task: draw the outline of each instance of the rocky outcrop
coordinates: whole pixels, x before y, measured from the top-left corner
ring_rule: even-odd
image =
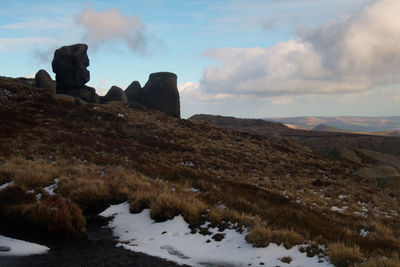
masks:
[[[167,72],[151,73],[147,82],[143,88],[141,88],[140,83],[136,81],[132,82],[125,91],[126,97],[127,95],[128,102],[135,102],[139,103],[148,107],[162,112],[170,116],[180,118],[180,104],[179,93],[177,87],[177,75],[173,73]]]
[[[50,75],[44,70],[42,69],[38,71],[35,76],[35,82],[37,87],[46,89],[49,94],[54,94],[56,93],[56,89],[55,82],[51,79]]]
[[[141,94],[142,88],[139,82],[138,81],[134,81],[126,88],[125,92],[128,102],[140,102],[141,100]]]
[[[90,74],[87,68],[89,65],[89,60],[87,53],[88,46],[85,44],[76,44],[69,46],[64,46],[56,50],[54,54],[54,58],[52,62],[52,67],[53,71],[56,75],[56,92],[59,94],[65,94],[80,98],[88,102],[98,102],[98,97],[94,88],[86,86],[85,85],[90,79]]]
[[[128,102],[127,97],[124,91],[120,88],[116,86],[112,86],[104,97],[101,98],[101,102],[105,102],[116,101],[123,103],[127,103]]]

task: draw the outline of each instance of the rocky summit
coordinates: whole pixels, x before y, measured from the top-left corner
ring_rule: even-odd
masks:
[[[149,79],[143,88],[138,81],[132,82],[125,91],[117,86],[112,86],[105,96],[98,96],[94,88],[85,85],[90,79],[90,74],[87,68],[89,65],[89,59],[87,54],[88,46],[85,44],[76,44],[68,46],[63,46],[55,51],[52,63],[53,72],[56,74],[56,91],[50,87],[54,84],[47,72],[40,70],[37,75],[36,82],[38,87],[47,88],[51,94],[57,93],[53,98],[62,99],[67,99],[73,101],[69,96],[75,97],[78,102],[84,101],[91,103],[107,103],[113,101],[117,101],[125,104],[134,102],[162,112],[170,116],[180,118],[180,106],[179,93],[177,87],[177,75],[169,72],[159,72],[150,74]]]

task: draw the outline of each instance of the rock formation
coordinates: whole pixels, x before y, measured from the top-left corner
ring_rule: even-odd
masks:
[[[127,97],[124,91],[120,88],[116,86],[112,86],[104,97],[101,97],[102,102],[118,101],[122,103],[126,103],[128,102]]]
[[[52,64],[53,71],[56,75],[56,90],[58,94],[65,94],[78,97],[88,102],[98,102],[98,97],[95,92],[94,88],[89,87],[84,85],[90,80],[90,74],[87,68],[89,65],[89,60],[87,53],[88,46],[85,44],[76,44],[69,46],[64,46],[56,50],[54,54],[54,58]]]
[[[168,72],[159,72],[150,74],[149,79],[143,88],[140,89],[140,85],[138,82],[134,82],[127,88],[126,92],[129,102],[136,102],[146,106],[150,108],[158,110],[170,116],[180,118],[180,106],[179,93],[177,87],[177,78],[176,74]]]
[[[35,78],[36,86],[39,88],[43,88],[47,89],[48,93],[51,94],[55,94],[56,92],[56,87],[54,81],[52,80],[50,76],[45,70],[41,69],[36,73]]]
[[[141,98],[141,92],[142,88],[139,82],[138,81],[134,81],[126,88],[125,93],[127,97],[128,102],[140,102]]]
[[[159,72],[150,74],[149,79],[145,85],[142,90],[142,103],[146,106],[163,112],[171,116],[175,117],[180,118],[180,104],[179,93],[177,87],[177,75],[173,73],[167,72]]]
[[[63,46],[55,51],[52,63],[53,72],[56,74],[56,93],[76,97],[87,102],[96,103],[100,102],[105,103],[112,101],[118,101],[123,103],[132,102],[137,102],[150,108],[158,110],[170,116],[180,118],[180,104],[179,93],[177,87],[177,78],[176,74],[168,72],[160,72],[150,74],[149,79],[143,88],[138,81],[132,82],[125,91],[116,86],[112,87],[105,96],[100,97],[96,94],[95,89],[84,85],[90,80],[90,74],[87,68],[89,65],[89,59],[87,53],[88,46],[85,44],[76,44],[69,46]],[[48,74],[40,72],[40,75]]]

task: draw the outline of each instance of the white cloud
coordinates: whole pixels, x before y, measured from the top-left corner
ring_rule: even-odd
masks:
[[[224,93],[208,94],[201,90],[200,85],[200,83],[188,81],[182,84],[178,84],[178,90],[181,98],[186,101],[196,101],[200,100],[203,101],[216,100],[220,100],[227,99],[233,97],[233,95],[231,94]]]
[[[85,42],[95,49],[99,46],[112,42],[122,42],[134,52],[145,54],[149,53],[149,48],[150,42],[155,43],[160,42],[157,38],[148,33],[145,25],[137,15],[133,14],[129,16],[124,16],[119,9],[114,8],[104,12],[96,12],[98,11],[88,9],[84,11],[76,17],[76,21],[79,25],[83,26],[85,30],[83,40]]]
[[[203,55],[221,62],[220,66],[207,68],[204,72],[203,78],[199,87],[206,94],[224,94],[247,95],[260,97],[307,94],[329,94],[363,92],[374,87],[392,83],[400,82],[400,18],[398,14],[400,10],[400,0],[381,0],[373,3],[356,13],[315,28],[305,28],[299,29],[298,38],[279,43],[270,48],[225,48],[206,50]]]

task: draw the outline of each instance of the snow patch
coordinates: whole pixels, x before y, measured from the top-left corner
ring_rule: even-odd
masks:
[[[51,195],[55,195],[55,189],[57,189],[57,184],[59,180],[60,179],[56,179],[54,180],[55,184],[49,186],[44,188],[44,190],[45,190]]]
[[[11,186],[15,183],[13,182],[9,182],[7,183],[6,183],[0,186],[0,191],[8,187],[9,186]]]
[[[345,213],[343,212],[348,209],[348,206],[344,206],[341,208],[334,206],[332,206],[331,210],[334,211],[341,213]]]
[[[2,248],[0,251],[0,256],[26,256],[36,254],[40,254],[47,253],[49,249],[48,247],[33,243],[21,240],[15,239],[0,235],[0,247]]]
[[[288,249],[271,243],[267,248],[255,248],[244,239],[248,231],[245,231],[241,234],[232,229],[227,229],[220,231],[216,228],[209,228],[210,231],[224,234],[225,238],[219,242],[212,239],[211,236],[206,236],[199,233],[192,234],[188,224],[185,221],[182,216],[177,216],[170,220],[158,223],[150,218],[150,208],[136,214],[129,213],[129,203],[126,202],[121,204],[111,206],[101,213],[100,216],[113,218],[109,223],[109,227],[113,230],[113,234],[117,237],[119,242],[118,246],[122,246],[126,249],[151,255],[156,256],[176,262],[180,264],[185,264],[193,266],[258,266],[259,264],[267,266],[278,266],[282,265],[281,258],[289,256],[294,260],[289,264],[285,264],[285,266],[333,266],[325,261],[320,262],[319,258],[315,256],[311,258],[307,257],[305,253],[300,253],[298,245]]]
[[[364,229],[361,229],[360,231],[360,235],[364,237],[368,235],[369,233],[370,232]]]

